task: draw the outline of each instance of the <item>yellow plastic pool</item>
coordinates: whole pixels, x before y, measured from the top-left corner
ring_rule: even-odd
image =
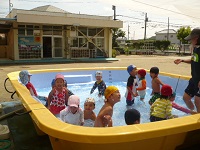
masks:
[[[199,133],[200,129],[200,114],[192,115],[180,118],[157,122],[140,124],[135,125],[123,126],[104,128],[96,128],[76,126],[62,122],[52,115],[46,107],[32,98],[29,92],[26,87],[22,85],[18,82],[18,78],[19,72],[12,72],[7,75],[21,100],[23,104],[27,111],[31,111],[30,115],[32,118],[38,133],[39,134],[45,134],[49,135],[52,146],[54,150],[121,150],[174,150],[178,146],[188,142],[189,141],[193,141],[199,139],[200,135]],[[126,67],[118,68],[105,68],[75,68],[47,70],[28,70],[33,74],[48,72],[68,72],[73,71],[96,70],[126,70]],[[171,74],[161,72],[160,74],[176,78],[189,79],[189,77],[182,76]]]

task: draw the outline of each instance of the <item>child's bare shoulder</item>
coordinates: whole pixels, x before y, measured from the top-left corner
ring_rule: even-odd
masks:
[[[154,78],[154,81],[159,84],[162,83],[159,77],[155,77],[157,78]]]

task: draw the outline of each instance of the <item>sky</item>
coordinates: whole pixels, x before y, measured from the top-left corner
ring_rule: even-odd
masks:
[[[179,30],[178,29],[183,26],[185,27],[190,26],[192,29],[199,26],[200,20],[199,11],[200,5],[199,0],[137,0],[81,0],[0,0],[0,18],[4,17],[8,14],[9,10],[9,1],[10,1],[11,5],[10,9],[14,8],[19,9],[23,9],[28,10],[32,9],[36,7],[47,5],[51,5],[72,13],[93,15],[106,16],[113,16],[114,12],[112,9],[112,5],[116,5],[116,19],[123,21],[123,26],[122,30],[126,32],[126,37],[131,40],[132,39],[144,39],[145,14],[147,14],[148,21],[146,28],[146,37],[149,38],[156,35],[155,33],[168,28],[169,23],[169,29]]]

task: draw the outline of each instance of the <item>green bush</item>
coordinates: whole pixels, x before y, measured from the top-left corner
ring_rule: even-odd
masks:
[[[117,52],[115,49],[112,49],[112,58],[116,58]]]
[[[128,55],[129,55],[129,47],[125,47],[124,50],[125,54]]]
[[[120,47],[115,47],[113,48],[121,54],[124,54],[124,49]]]

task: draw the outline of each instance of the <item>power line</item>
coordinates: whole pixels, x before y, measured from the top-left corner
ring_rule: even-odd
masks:
[[[148,24],[149,24],[153,23],[151,24],[164,25],[168,25],[168,23],[169,22],[163,22],[150,20],[149,19]],[[173,27],[178,27],[187,26],[191,26],[189,25],[180,24],[174,23],[169,23],[170,26]],[[120,15],[116,15],[118,16],[128,18],[139,20],[145,21],[143,20],[145,19],[139,18],[138,18],[130,16]],[[132,21],[128,20],[130,21],[125,21],[128,22],[136,22],[138,21]],[[143,23],[144,22],[137,22],[139,23]]]
[[[143,4],[149,6],[160,9],[174,13],[186,16],[193,18],[200,19],[199,17],[196,17],[189,15],[178,12],[167,9],[153,5],[142,2],[136,0],[132,0],[132,1]]]
[[[39,3],[37,2],[41,3],[39,2],[44,3],[97,3],[95,2],[85,2],[79,1],[81,2],[76,2],[70,1],[72,2],[58,1],[48,1],[34,0],[17,0],[20,1],[31,2],[35,2]]]
[[[141,20],[145,20],[143,19],[134,17],[122,15],[115,15],[117,16],[129,18]]]

